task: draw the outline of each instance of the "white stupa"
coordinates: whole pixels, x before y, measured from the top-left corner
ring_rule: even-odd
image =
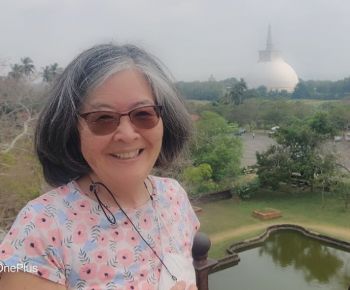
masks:
[[[272,39],[271,32],[271,28],[269,24],[266,48],[267,49],[259,51],[259,61],[245,79],[249,88],[257,88],[261,86],[265,86],[269,90],[285,90],[289,92],[293,91],[298,82],[298,77],[295,71],[289,64],[285,62],[281,56],[279,51],[273,49]]]

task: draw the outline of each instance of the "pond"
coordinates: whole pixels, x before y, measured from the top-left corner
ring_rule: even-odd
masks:
[[[238,265],[213,273],[209,275],[209,289],[222,290],[305,290],[310,290],[314,289],[323,290],[336,290],[347,289],[350,285],[350,253],[320,241],[305,236],[301,233],[297,231],[287,230],[272,232],[262,245],[239,253],[240,261]]]

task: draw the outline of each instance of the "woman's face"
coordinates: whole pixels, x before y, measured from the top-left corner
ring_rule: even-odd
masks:
[[[150,172],[154,165],[160,152],[161,148],[163,133],[163,123],[161,118],[156,126],[150,129],[141,129],[134,126],[131,122],[129,116],[122,116],[119,125],[114,132],[101,136],[92,133],[85,120],[81,119],[79,123],[79,128],[81,143],[81,151],[85,159],[90,166],[93,172],[101,181],[106,182],[115,186],[128,184],[132,185],[136,182],[140,182],[144,180]],[[81,109],[80,113],[84,113],[96,111],[109,111],[121,113],[128,112],[133,109],[147,105],[155,105],[155,100],[150,86],[142,74],[136,70],[128,69],[112,75],[98,87],[91,91]]]

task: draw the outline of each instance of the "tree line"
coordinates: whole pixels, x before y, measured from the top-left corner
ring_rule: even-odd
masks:
[[[25,79],[29,79],[33,77],[35,78],[39,75],[42,79],[43,82],[50,83],[54,81],[60,73],[64,70],[60,67],[59,67],[58,63],[54,63],[43,67],[38,71],[37,70],[32,59],[29,57],[20,58],[20,62],[10,65],[11,69],[6,77],[19,81]]]
[[[257,98],[272,99],[284,98],[289,99],[318,99],[323,100],[344,99],[350,97],[350,78],[344,78],[343,80],[333,81],[321,81],[307,80],[309,81],[300,80],[293,92],[269,90],[264,86],[259,87],[255,89],[250,88],[249,89],[244,79],[231,78],[220,81],[211,80],[202,82],[198,81],[192,82],[185,82],[181,81],[176,83],[178,90],[184,95],[186,99],[199,100],[219,101],[221,99],[229,97],[239,96],[243,99]],[[238,89],[241,89],[241,94],[237,95],[236,93]]]

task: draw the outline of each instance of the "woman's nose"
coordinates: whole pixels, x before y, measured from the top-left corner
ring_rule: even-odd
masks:
[[[135,128],[131,122],[131,121],[128,115],[120,117],[120,121],[118,127],[114,134],[113,138],[118,141],[130,142],[138,138],[139,137],[139,133],[135,130]]]

